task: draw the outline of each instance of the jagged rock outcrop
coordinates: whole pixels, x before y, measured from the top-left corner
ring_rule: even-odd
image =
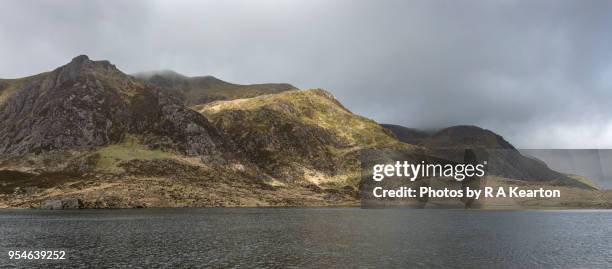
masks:
[[[249,98],[266,94],[281,93],[279,92],[299,90],[290,84],[282,83],[274,83],[243,85],[235,84],[226,82],[212,76],[190,77],[185,76],[172,71],[159,71],[136,74],[135,77],[139,78],[173,93],[187,106],[191,106],[208,103],[219,100],[231,100],[243,98]]]
[[[205,117],[185,107],[164,91],[124,74],[108,61],[92,61],[85,54],[75,58],[68,64],[49,72],[18,80],[4,82],[0,107],[0,154],[19,154],[64,149],[95,147],[120,142],[126,134],[137,134],[147,144],[155,147],[175,150],[187,154],[209,154],[218,153],[225,141]]]

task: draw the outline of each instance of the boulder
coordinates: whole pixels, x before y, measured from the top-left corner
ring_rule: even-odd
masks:
[[[51,210],[55,210],[62,209],[62,201],[60,200],[45,200],[47,201],[43,201],[40,208],[42,209]]]
[[[46,200],[41,203],[41,209],[51,210],[70,209],[78,209],[83,208],[83,202],[81,199],[77,198],[66,198],[62,199],[54,199]]]

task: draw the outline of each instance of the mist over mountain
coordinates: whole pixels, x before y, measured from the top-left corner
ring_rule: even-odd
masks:
[[[593,181],[598,186],[603,188],[612,189],[612,156],[612,149],[521,149],[520,152],[526,156],[532,156],[546,162],[548,166],[557,171],[570,174],[583,176]]]

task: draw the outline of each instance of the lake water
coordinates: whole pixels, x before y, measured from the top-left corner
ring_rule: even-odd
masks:
[[[73,267],[151,267],[276,268],[412,268],[416,267],[491,268],[612,268],[612,211],[487,211],[333,208],[315,209],[169,209],[60,211],[0,210],[0,267],[56,268]],[[65,250],[67,260],[43,261],[8,260],[8,250]]]

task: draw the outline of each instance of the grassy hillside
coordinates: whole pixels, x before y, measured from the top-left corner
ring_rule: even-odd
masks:
[[[398,142],[392,134],[372,120],[354,114],[344,107],[329,93],[320,89],[312,89],[303,91],[295,91],[225,102],[217,102],[207,105],[201,105],[194,108],[212,119],[224,124],[223,128],[230,126],[231,122],[223,120],[229,111],[242,111],[246,120],[252,120],[252,127],[259,128],[265,128],[270,127],[263,118],[271,111],[282,117],[288,123],[297,123],[307,125],[315,125],[329,131],[339,139],[337,142],[346,147],[356,146],[361,147],[368,147],[380,145],[397,144]]]
[[[592,188],[598,190],[602,188],[599,186],[590,179],[586,177],[578,175],[568,174],[567,176],[582,183],[587,185]]]
[[[169,158],[171,158],[175,155],[170,153],[159,150],[152,150],[143,145],[139,144],[135,138],[131,136],[127,136],[122,143],[105,146],[95,152],[100,155],[96,165],[96,170],[101,172],[116,173],[120,173],[124,172],[123,168],[119,167],[118,164],[124,161],[137,160],[151,160]]]
[[[292,91],[232,101],[221,101],[194,107],[207,116],[220,129],[237,144],[240,149],[254,162],[276,177],[289,181],[305,181],[318,184],[356,184],[359,171],[359,153],[361,149],[384,147],[410,148],[411,146],[400,142],[389,132],[372,120],[355,115],[345,108],[329,93],[320,89],[313,89],[302,91]]]

